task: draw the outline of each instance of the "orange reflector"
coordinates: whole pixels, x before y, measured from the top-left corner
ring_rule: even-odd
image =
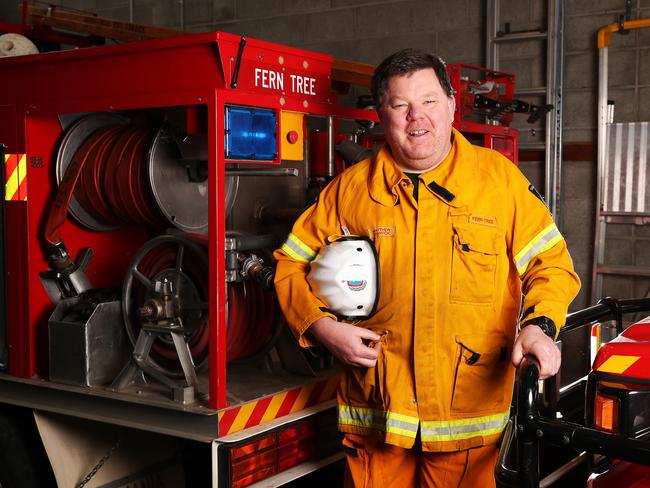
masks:
[[[274,434],[256,440],[250,443],[231,449],[231,475],[232,487],[237,488],[248,486],[254,482],[272,475],[277,472],[277,436]]]
[[[290,468],[312,458],[315,452],[315,431],[312,421],[307,421],[234,448],[230,449],[231,471],[231,485],[235,488],[241,488]]]
[[[283,471],[303,462],[313,456],[315,448],[314,428],[312,422],[306,422],[285,430],[279,433],[279,457],[278,461],[279,471]]]
[[[616,397],[611,397],[596,393],[594,408],[594,423],[596,428],[610,432],[617,433],[618,431],[618,419],[619,401]]]

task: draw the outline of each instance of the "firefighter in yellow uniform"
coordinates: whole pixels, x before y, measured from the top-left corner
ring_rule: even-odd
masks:
[[[493,473],[502,432],[509,416],[515,367],[526,353],[538,357],[542,378],[554,375],[560,367],[560,354],[553,341],[580,286],[565,243],[541,198],[513,163],[495,151],[472,145],[451,126],[455,105],[444,64],[439,58],[413,49],[394,54],[376,67],[372,87],[387,142],[374,157],[358,163],[339,175],[321,193],[317,202],[298,219],[282,248],[277,251],[276,291],[288,323],[303,347],[322,343],[345,365],[338,392],[340,430],[345,433],[344,446],[347,456],[346,486],[383,486],[482,487],[495,485]],[[337,321],[310,289],[306,276],[318,251],[342,233],[371,237],[377,251],[380,270],[380,293],[376,313],[369,319],[357,325]]]

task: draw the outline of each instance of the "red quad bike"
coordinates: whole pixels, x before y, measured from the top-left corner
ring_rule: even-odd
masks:
[[[497,487],[531,487],[587,486],[591,488],[603,488],[650,487],[650,315],[623,330],[623,317],[627,314],[635,314],[650,311],[650,298],[620,300],[605,298],[596,305],[568,315],[567,322],[558,339],[576,328],[607,321],[615,321],[617,337],[598,349],[590,374],[560,390],[551,386],[552,381],[545,380],[540,394],[538,366],[533,357],[526,357],[518,369],[515,399],[515,413],[510,420],[505,432],[495,473]],[[584,398],[584,409],[580,408],[577,398]]]

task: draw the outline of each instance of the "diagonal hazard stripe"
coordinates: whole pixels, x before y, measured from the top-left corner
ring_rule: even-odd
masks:
[[[308,406],[308,402],[310,395],[315,385],[313,384],[304,387],[300,389],[296,400],[290,410],[290,413],[292,413],[302,409]]]
[[[248,428],[257,425],[259,425],[267,408],[271,401],[272,397],[268,397],[257,401],[255,406],[251,414],[246,423],[244,428]]]
[[[21,154],[18,165],[18,192],[17,199],[22,200],[27,200],[27,179],[26,158],[26,154]]]
[[[18,195],[18,188],[19,186],[18,171],[16,167],[7,177],[5,191],[5,200],[12,200],[17,199]]]
[[[291,413],[295,412],[304,408],[310,404],[308,403],[312,392],[316,384],[312,384],[304,387],[299,391],[299,394],[291,409]]]
[[[602,372],[619,374],[624,372],[637,361],[640,359],[640,356],[632,356],[616,355],[612,355],[603,363],[597,368],[597,371]]]
[[[219,425],[218,434],[221,436],[225,435],[229,433],[233,423],[236,418],[240,408],[238,407],[226,411],[222,413],[219,413]]]
[[[331,378],[320,381],[248,403],[219,413],[218,417],[219,427],[219,435],[222,436],[240,431],[284,416],[331,399],[335,396],[339,378]]]
[[[271,401],[267,409],[267,410],[262,419],[262,422],[274,419],[278,416],[278,412],[286,396],[286,392],[278,395],[273,396]]]
[[[277,413],[277,418],[291,413],[294,403],[300,392],[300,389],[295,389],[288,392],[284,400]]]
[[[26,155],[24,154],[19,155],[15,154],[4,154],[5,166],[5,200],[21,200],[26,199]],[[21,193],[21,188],[24,193],[24,199]]]
[[[16,154],[5,154],[4,156],[5,164],[6,172],[7,170],[7,175],[12,172],[13,172],[16,167],[18,163],[18,158]]]
[[[231,427],[230,432],[236,432],[244,429],[247,421],[252,413],[257,403],[258,402],[253,402],[246,404],[242,405],[236,418],[233,422]]]
[[[17,190],[18,186],[17,161],[18,162],[17,156],[13,154],[4,154],[5,172],[5,200],[12,200],[13,197]]]

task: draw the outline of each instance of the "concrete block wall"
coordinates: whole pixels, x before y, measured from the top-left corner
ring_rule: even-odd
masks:
[[[567,3],[567,37],[565,91],[565,141],[595,141],[597,136],[598,55],[596,44],[596,33],[599,28],[617,20],[618,16],[624,14],[625,2],[616,0],[572,0]],[[650,110],[645,96],[650,95],[650,29],[633,31],[626,35],[615,34],[609,47],[608,98],[616,103],[615,122],[650,120]],[[595,163],[566,161],[564,177],[565,217],[564,232],[571,248],[587,250],[584,243],[593,243],[594,219],[596,200],[594,193],[596,168]],[[605,262],[612,264],[642,265],[650,261],[650,230],[647,226],[630,224],[612,224],[607,227]],[[603,284],[603,295],[618,297],[643,296],[649,294],[650,278],[635,278],[620,276],[605,276]],[[592,252],[585,252],[584,256],[576,255],[576,265],[584,281],[590,279]],[[643,0],[632,0],[632,18],[650,18],[650,2]],[[584,287],[579,302],[586,303],[588,287]],[[586,180],[593,183],[585,186]],[[589,208],[588,214],[583,208]]]
[[[417,47],[437,53],[449,62],[462,62],[485,65],[485,2],[480,0],[114,0],[61,0],[52,3],[94,12],[101,16],[195,32],[221,30],[325,53],[341,58],[375,64],[392,52],[405,47]],[[596,32],[601,27],[614,21],[624,12],[625,0],[566,0],[566,69],[565,73],[564,142],[596,142],[597,65]],[[573,308],[588,306],[593,250],[596,172],[595,160],[585,161],[564,161],[562,227],[584,287]],[[615,35],[610,51],[610,97],[616,101],[616,120],[650,120],[650,28],[623,36]],[[516,73],[518,87],[535,87],[545,85],[545,41],[528,41],[502,47],[500,70]],[[629,226],[622,229],[614,226],[610,232],[608,258],[632,264],[650,263],[650,227]],[[507,21],[512,31],[545,28],[547,2],[543,0],[500,0],[502,29]],[[648,280],[613,277],[606,280],[606,292],[617,297],[646,293]],[[543,191],[543,164],[540,160],[521,163],[521,168],[538,188]],[[536,142],[545,140],[541,124],[532,127],[519,119],[517,125],[522,131],[522,142]],[[18,22],[17,0],[4,0],[0,5],[0,20]],[[650,0],[633,0],[633,18],[650,17]],[[541,104],[544,98],[537,96],[523,99]]]

